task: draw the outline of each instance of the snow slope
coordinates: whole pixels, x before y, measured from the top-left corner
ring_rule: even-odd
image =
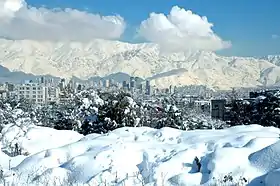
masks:
[[[20,124],[19,125],[9,124],[8,123],[2,131],[0,147],[11,154],[12,148],[17,143],[21,148],[23,154],[33,154],[38,152],[44,150],[51,148],[55,148],[69,143],[77,141],[83,137],[83,135],[77,133],[72,131],[59,131],[51,128],[41,127],[33,125],[24,126]],[[25,119],[23,119],[22,123],[26,123]],[[63,134],[59,140],[58,137]]]
[[[122,72],[143,78],[153,77],[152,83],[160,87],[168,87],[171,85],[189,85],[193,84],[198,85],[206,85],[223,89],[229,89],[232,87],[248,87],[260,85],[266,82],[270,85],[277,83],[280,79],[279,71],[280,67],[269,62],[268,59],[247,58],[241,57],[227,57],[219,56],[212,52],[198,51],[193,51],[182,53],[165,54],[160,52],[158,45],[148,43],[134,44],[117,41],[101,40],[95,40],[84,43],[73,42],[69,43],[65,42],[42,42],[27,40],[18,40],[14,41],[10,40],[0,39],[0,64],[13,71],[21,71],[38,75],[43,75],[48,74],[60,77],[70,77],[75,76],[84,79],[94,76],[105,76],[113,73]]]
[[[10,159],[11,166],[15,166],[20,163],[24,159],[25,159],[27,155],[31,155],[50,148],[54,148],[59,147],[66,144],[77,141],[83,137],[82,135],[75,132],[69,131],[58,131],[50,128],[40,127],[30,124],[31,122],[27,119],[21,118],[23,119],[18,119],[16,124],[9,124],[4,127],[0,134],[0,164],[3,168],[8,169],[9,165],[9,161]],[[15,148],[15,144],[18,144],[21,150],[23,155],[12,158],[8,157],[13,155]]]
[[[220,130],[206,130],[182,131],[169,128],[165,128],[158,130],[144,127],[140,128],[121,128],[104,135],[93,134],[83,137],[70,131],[56,131],[52,129],[31,126],[28,131],[38,130],[18,139],[19,144],[34,153],[26,157],[20,164],[18,159],[23,159],[23,156],[11,158],[15,162],[11,171],[4,169],[4,178],[7,184],[12,182],[22,185],[70,185],[134,185],[206,185],[217,183],[224,186],[223,179],[233,179],[233,183],[249,181],[252,186],[273,185],[279,185],[280,167],[280,143],[279,138],[280,130],[272,127],[265,128],[258,125],[241,126]],[[10,140],[14,134],[9,131],[10,126],[7,126],[2,133]],[[5,166],[8,157],[1,151],[0,156],[0,165]],[[201,164],[200,171],[195,161],[196,156]],[[52,130],[52,140],[45,139],[50,134],[50,130]],[[23,143],[30,138],[30,144]],[[42,148],[38,148],[41,144]]]

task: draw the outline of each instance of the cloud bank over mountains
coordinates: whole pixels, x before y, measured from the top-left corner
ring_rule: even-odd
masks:
[[[224,41],[212,31],[213,24],[208,22],[207,17],[204,16],[202,17],[193,13],[192,11],[181,8],[174,6],[171,10],[169,15],[165,15],[160,13],[151,13],[149,18],[141,23],[139,31],[139,34],[149,41],[159,44],[163,50],[174,52],[188,50],[208,50],[213,51],[222,49],[230,47],[232,43]]]
[[[119,39],[124,34],[126,27],[126,23],[123,17],[119,15],[114,15],[104,16],[74,9],[48,9],[43,7],[39,8],[28,6],[24,0],[0,0],[0,37],[18,40],[28,39],[32,40],[63,41],[79,41],[84,42],[95,39]],[[159,44],[161,50],[169,52],[180,52],[188,50],[205,50],[214,51],[230,47],[231,43],[228,41],[224,41],[212,30],[213,24],[209,22],[205,16],[202,17],[188,10],[175,6],[171,10],[169,15],[158,13],[151,13],[149,17],[140,24],[137,35],[148,41]]]
[[[73,9],[55,9],[37,8],[28,6],[24,0],[0,0],[0,37],[15,39],[47,40],[57,40],[87,41],[94,38],[113,39],[118,39],[124,32],[126,25],[124,19],[120,16],[103,16]]]

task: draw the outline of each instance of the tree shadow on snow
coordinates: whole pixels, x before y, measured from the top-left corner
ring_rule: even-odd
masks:
[[[210,159],[203,157],[199,163],[200,163],[200,165],[199,167],[197,163],[194,159],[193,163],[183,163],[183,166],[186,167],[191,167],[191,170],[187,173],[194,174],[198,173],[202,174],[202,178],[201,179],[200,184],[204,184],[208,182],[210,179],[210,174],[211,172],[207,169],[207,165],[206,161],[210,161],[208,160]]]

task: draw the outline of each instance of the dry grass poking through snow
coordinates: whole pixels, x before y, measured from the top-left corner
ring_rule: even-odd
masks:
[[[101,183],[93,183],[83,184],[77,183],[78,181],[69,174],[68,174],[66,178],[62,179],[62,180],[57,177],[58,178],[48,178],[44,177],[44,179],[39,179],[35,178],[32,180],[27,180],[26,183],[17,183],[18,179],[20,180],[20,176],[12,182],[6,181],[4,177],[3,177],[0,172],[0,186],[53,186],[132,186],[128,184],[126,184],[123,179],[122,182],[119,182],[116,173],[116,178],[115,183],[113,182],[108,182],[105,180]],[[213,179],[211,183],[207,184],[207,186],[244,186],[248,184],[248,180],[242,177],[241,176],[238,180],[234,180],[234,179],[231,175],[227,175],[223,177],[218,179]],[[134,183],[138,186],[144,186],[148,185],[159,186],[165,186],[164,182],[165,178],[164,179],[164,174],[162,174],[160,180],[162,180],[162,184],[145,184],[144,180],[141,177],[139,172],[138,172],[134,174],[138,181],[138,183]],[[181,186],[183,185],[177,184],[171,185],[174,186]],[[31,181],[32,183],[28,182]]]

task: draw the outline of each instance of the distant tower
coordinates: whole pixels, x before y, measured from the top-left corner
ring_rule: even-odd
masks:
[[[111,88],[114,84],[115,85],[114,79],[109,79],[109,85]]]
[[[45,83],[45,79],[46,78],[42,77],[40,79],[40,84],[44,84]]]
[[[105,87],[108,88],[110,87],[110,83],[109,79],[106,79],[105,82]]]
[[[101,78],[99,81],[99,86],[100,88],[103,87],[103,80]]]
[[[126,89],[127,87],[127,82],[125,81],[123,81],[122,86],[123,89]]]
[[[66,85],[66,81],[63,77],[63,79],[61,79],[60,85],[60,89],[63,90],[65,89]]]
[[[130,77],[130,89],[134,89],[135,87],[135,78],[134,77]]]
[[[146,95],[151,95],[151,90],[150,81],[148,80],[146,80]]]
[[[174,88],[171,84],[169,87],[169,94],[174,94]]]

